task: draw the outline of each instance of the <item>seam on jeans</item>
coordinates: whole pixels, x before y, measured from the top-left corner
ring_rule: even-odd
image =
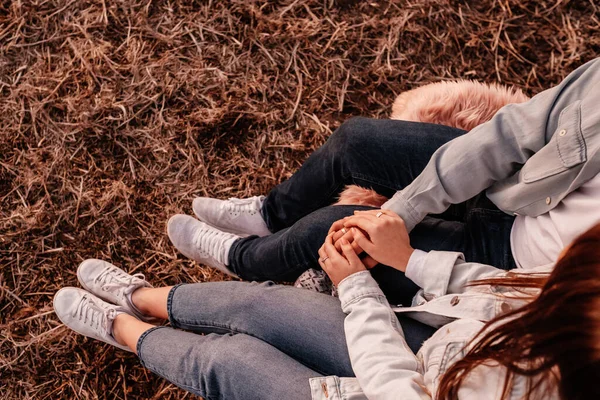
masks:
[[[358,180],[362,180],[368,183],[372,183],[378,185],[383,186],[393,191],[398,191],[399,189],[387,180],[383,180],[375,178],[372,177],[361,173],[352,173],[351,176],[354,183],[358,185],[358,183],[354,181],[358,179]]]
[[[216,398],[210,395],[204,394],[202,389],[185,383],[181,383],[178,379],[173,378],[170,374],[165,373],[159,368],[150,365],[144,361],[143,357],[142,346],[144,339],[151,333],[157,330],[165,328],[168,329],[170,328],[163,326],[158,326],[150,329],[143,333],[138,340],[137,345],[137,349],[138,357],[142,366],[147,369],[155,373],[182,388],[192,393],[199,395],[204,398],[208,400]],[[219,395],[218,398],[222,398]]]
[[[317,209],[331,204],[331,198],[336,192],[339,194],[343,186],[348,185],[345,183],[339,183],[333,187],[327,194],[321,202],[317,203],[318,204]],[[348,180],[352,177],[344,176],[342,173],[342,181],[344,182]]]
[[[166,328],[168,328],[164,326],[156,326],[145,331],[138,339],[136,346],[137,354],[141,364],[144,368],[148,368],[143,358],[142,346],[143,342],[149,334],[159,329]]]
[[[232,334],[241,334],[246,335],[261,341],[270,345],[286,354],[286,352],[282,350],[277,346],[272,344],[268,341],[249,332],[242,330],[233,328],[229,325],[212,323],[208,323],[204,321],[186,321],[180,320],[180,323],[185,324],[194,328],[218,328],[222,329],[227,330]],[[327,372],[321,370],[318,366],[296,360],[298,362],[302,364],[316,372],[322,375],[327,375]]]
[[[173,303],[173,298],[176,290],[180,287],[184,285],[185,284],[178,284],[173,287],[169,292],[167,299],[167,311],[168,319],[170,323],[173,327],[178,327],[177,321],[176,321],[172,311]]]
[[[183,325],[194,328],[218,328],[229,331],[229,333],[236,334],[242,334],[254,336],[248,332],[238,329],[234,329],[228,324],[224,324],[212,323],[201,320],[183,320],[181,319],[177,321]],[[180,327],[180,329],[187,330],[186,327]]]

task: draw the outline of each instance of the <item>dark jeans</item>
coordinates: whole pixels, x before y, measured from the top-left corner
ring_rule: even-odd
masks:
[[[322,244],[332,223],[359,210],[369,208],[361,206],[331,206],[346,185],[357,184],[389,197],[411,183],[425,167],[433,153],[445,143],[465,133],[461,130],[439,125],[392,120],[382,120],[363,118],[352,118],[337,129],[323,146],[312,154],[292,177],[275,187],[266,197],[262,212],[269,227],[275,233],[266,237],[248,237],[234,242],[229,254],[229,267],[240,277],[247,280],[267,280],[292,281],[309,268],[319,268],[317,251]],[[515,268],[510,246],[510,233],[514,217],[500,211],[483,193],[464,203],[451,206],[444,214],[428,217],[410,233],[412,247],[424,250],[462,251],[468,261],[483,263],[506,269]],[[384,266],[377,266],[372,273],[392,304],[409,304],[418,287],[400,271]]]
[[[137,348],[140,360],[144,366],[182,388],[210,400],[223,399],[232,400],[311,399],[309,379],[327,375],[354,377],[344,333],[344,315],[338,298],[288,286],[282,286],[267,282],[261,284],[244,282],[213,282],[177,286],[170,291],[167,306],[172,327],[158,327],[145,332],[138,341]],[[413,338],[433,329],[401,315],[399,318],[409,346],[416,352],[422,343]]]

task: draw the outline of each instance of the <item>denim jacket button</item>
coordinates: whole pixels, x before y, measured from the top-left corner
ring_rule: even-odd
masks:
[[[460,300],[458,296],[456,296],[452,298],[450,302],[451,306],[456,306],[460,301]]]
[[[322,390],[325,396],[325,398],[329,398],[329,395],[327,385],[325,382],[322,382],[321,385]]]
[[[559,136],[561,136],[561,137],[566,135],[567,131],[564,129],[563,129],[559,132]]]
[[[551,202],[551,199],[552,198],[548,197],[546,199],[546,203],[548,206]]]

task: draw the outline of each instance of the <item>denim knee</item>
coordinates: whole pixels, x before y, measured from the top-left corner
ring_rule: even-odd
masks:
[[[372,139],[373,133],[372,124],[368,123],[372,120],[364,117],[352,117],[344,122],[330,137],[327,142],[327,145],[340,153],[340,155],[344,155],[348,149],[355,148],[359,148]]]

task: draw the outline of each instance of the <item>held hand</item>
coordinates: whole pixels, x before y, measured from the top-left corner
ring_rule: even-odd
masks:
[[[367,269],[353,249],[349,242],[343,240],[341,253],[335,248],[333,240],[333,232],[327,236],[323,245],[319,250],[319,263],[322,268],[328,275],[332,281],[336,286],[345,278],[357,272],[366,270]]]
[[[367,211],[355,211],[354,216],[348,217],[344,220],[344,227],[347,229],[357,228],[353,235],[355,243],[378,262],[390,266],[399,270],[405,272],[408,261],[414,250],[410,245],[410,239],[403,220],[398,215],[391,211],[387,210],[371,210]]]

